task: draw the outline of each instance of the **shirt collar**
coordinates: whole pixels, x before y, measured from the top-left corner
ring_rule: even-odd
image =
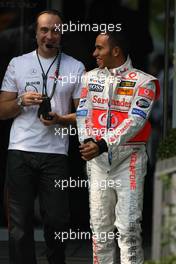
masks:
[[[109,70],[110,73],[115,76],[120,75],[129,70],[132,68],[132,63],[130,57],[128,56],[126,61],[125,62],[125,63],[120,66],[116,68],[110,69]]]
[[[133,67],[132,64],[130,57],[128,56],[126,61],[125,62],[125,63],[118,67],[117,68],[109,69],[106,67],[103,69],[99,69],[99,74],[102,74],[100,73],[108,75],[110,74],[115,76],[120,75],[121,75],[125,72],[129,70]]]

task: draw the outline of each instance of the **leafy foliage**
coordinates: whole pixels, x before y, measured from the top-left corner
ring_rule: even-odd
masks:
[[[176,256],[174,255],[169,256],[165,257],[160,260],[156,261],[151,260],[143,262],[145,263],[143,264],[176,264]]]
[[[160,142],[157,155],[160,160],[166,159],[176,156],[176,128],[172,128],[169,132],[167,137],[161,142]]]

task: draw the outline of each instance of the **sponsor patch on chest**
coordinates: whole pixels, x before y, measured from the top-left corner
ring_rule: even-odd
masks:
[[[102,92],[104,88],[104,86],[96,83],[97,84],[93,83],[90,83],[89,86],[89,91],[98,92]]]
[[[122,95],[132,96],[134,92],[134,89],[124,88],[116,88],[115,94]]]
[[[111,103],[110,104],[112,108],[113,106],[113,109],[117,109],[121,110],[130,108],[131,104],[131,101],[126,99],[125,97],[121,97],[119,98],[115,98],[111,99]],[[103,106],[104,108],[108,107],[109,99],[107,98],[103,98],[96,95],[94,95],[92,99],[92,103],[96,106],[101,106],[101,107]]]
[[[121,81],[120,83],[120,87],[134,87],[136,82],[128,81]]]

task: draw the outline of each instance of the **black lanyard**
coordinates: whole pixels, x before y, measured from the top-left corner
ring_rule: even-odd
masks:
[[[36,52],[38,60],[39,63],[42,71],[43,85],[42,91],[42,95],[47,97],[51,100],[54,94],[56,87],[58,79],[59,73],[60,64],[61,58],[61,50],[59,50],[59,51],[51,64],[48,69],[46,73],[46,75],[43,68],[38,54],[38,50],[36,50]],[[47,89],[47,76],[49,71],[56,60],[58,57],[58,60],[55,72],[54,81],[52,91],[50,95],[51,96],[48,96]]]

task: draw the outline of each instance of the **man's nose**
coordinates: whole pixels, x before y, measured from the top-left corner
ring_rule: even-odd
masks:
[[[95,49],[94,53],[93,51],[93,56],[96,57],[97,55],[97,50]]]
[[[52,38],[53,34],[54,33],[50,30],[48,30],[47,34],[47,38],[50,39]]]

